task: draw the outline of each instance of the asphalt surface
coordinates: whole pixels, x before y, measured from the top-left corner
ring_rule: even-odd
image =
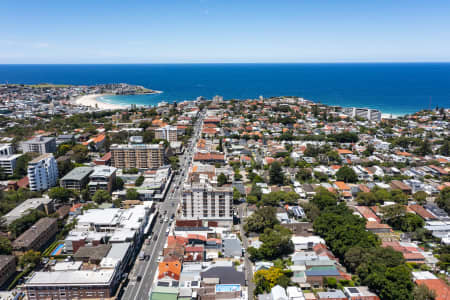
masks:
[[[141,251],[150,256],[148,260],[140,260],[137,257],[135,263],[129,276],[130,280],[125,290],[121,299],[132,300],[140,300],[149,299],[149,293],[152,287],[156,271],[157,271],[159,254],[163,249],[165,242],[167,238],[166,231],[169,228],[170,218],[175,213],[174,223],[176,218],[176,212],[182,196],[182,185],[186,178],[194,153],[195,146],[200,136],[201,128],[201,123],[203,119],[203,113],[195,125],[192,142],[186,148],[183,155],[179,157],[180,161],[180,168],[179,173],[173,179],[170,187],[163,202],[159,203],[159,216],[155,223],[151,240],[149,245],[143,244]],[[164,219],[167,217],[169,221],[160,223],[160,219]],[[140,281],[136,280],[138,276],[142,277]],[[153,240],[156,234],[157,240]],[[163,213],[167,210],[167,214]]]
[[[254,295],[253,294],[255,286],[254,287],[253,278],[253,270],[251,261],[249,260],[249,256],[247,252],[248,247],[249,247],[247,238],[243,227],[244,225],[244,216],[246,216],[246,209],[247,205],[244,203],[239,206],[240,229],[240,233],[242,240],[243,246],[246,251],[244,256],[245,276],[247,282],[248,290],[248,299],[254,299]]]

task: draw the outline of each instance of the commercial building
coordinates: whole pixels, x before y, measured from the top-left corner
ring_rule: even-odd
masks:
[[[94,168],[88,167],[78,167],[72,170],[62,178],[60,179],[60,183],[61,187],[68,189],[74,190],[80,192],[86,187],[89,181],[89,176],[94,170]]]
[[[45,245],[54,237],[58,230],[57,219],[45,217],[36,222],[33,226],[20,235],[17,239],[13,241],[12,245],[13,249],[13,253],[16,255],[20,255],[29,250],[39,250]]]
[[[7,282],[10,277],[16,272],[16,260],[15,256],[9,255],[0,255],[0,286],[1,286],[6,282]]]
[[[116,173],[117,169],[115,167],[103,166],[96,166],[93,171],[89,176],[90,181],[88,185],[89,191],[92,196],[97,190],[105,190],[111,193],[113,188],[114,183],[116,179]]]
[[[41,154],[52,153],[56,152],[56,139],[53,137],[45,137],[39,136],[23,142],[21,144],[22,151],[25,153],[30,152],[35,152]]]
[[[182,219],[201,219],[221,221],[232,221],[233,215],[233,190],[231,186],[225,186],[219,187],[212,184],[205,178],[201,178],[199,182],[192,183],[184,185],[182,204]]]
[[[36,158],[29,162],[28,167],[28,176],[29,180],[30,190],[35,191],[39,191],[46,190],[52,187],[56,186],[58,178],[58,170],[57,163],[53,155],[54,154],[45,154]]]
[[[177,140],[177,136],[178,130],[176,126],[174,126],[166,125],[166,126],[155,129],[155,138],[158,139],[162,139],[166,140],[170,142],[176,142]]]
[[[112,208],[108,209],[90,209],[82,215],[78,216],[76,225],[69,233],[64,242],[63,252],[73,257],[75,261],[65,262],[58,262],[48,270],[44,272],[35,272],[24,285],[29,300],[51,299],[116,299],[116,292],[120,282],[124,278],[124,274],[139,252],[144,233],[152,229],[147,229],[155,216],[149,214],[154,207],[149,202],[148,205],[137,205],[127,209]]]
[[[97,270],[91,270],[62,271],[48,272],[35,272],[25,284],[27,295],[29,300],[59,299],[109,299],[113,297],[119,280],[117,272],[113,269]]]
[[[164,143],[160,142],[159,144],[123,144],[119,145],[115,144],[110,147],[111,153],[111,165],[117,168],[127,169],[131,168],[146,169],[156,169],[160,167],[164,164],[165,154]]]

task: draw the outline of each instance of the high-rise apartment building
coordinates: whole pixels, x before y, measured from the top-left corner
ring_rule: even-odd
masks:
[[[222,186],[220,187],[213,184],[208,180],[202,177],[199,182],[193,182],[184,185],[182,204],[182,219],[220,221],[232,221],[233,217],[233,190],[231,186]]]
[[[176,126],[174,126],[166,125],[166,126],[155,129],[155,138],[157,139],[161,139],[166,140],[170,142],[176,142],[177,140],[177,134],[178,130]]]
[[[45,154],[36,158],[29,162],[28,167],[28,174],[30,190],[35,191],[39,191],[46,190],[52,187],[56,186],[58,178],[58,170],[57,163],[53,155],[54,154]]]
[[[21,145],[22,150],[24,153],[31,152],[35,152],[41,154],[49,153],[53,153],[57,151],[56,144],[56,139],[53,137],[44,137],[40,136],[34,138],[27,141],[22,142]]]
[[[117,168],[127,169],[131,168],[146,169],[156,169],[164,165],[165,157],[165,150],[164,143],[160,142],[159,144],[123,144],[119,145],[115,144],[110,147],[111,153],[111,165]]]

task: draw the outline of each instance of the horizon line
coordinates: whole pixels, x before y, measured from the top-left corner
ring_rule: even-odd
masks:
[[[450,60],[448,61],[352,61],[342,62],[330,61],[300,62],[263,62],[265,61],[257,62],[114,62],[82,63],[84,62],[76,63],[9,63],[0,63],[0,66],[12,66],[35,65],[195,65],[231,64],[449,64]]]

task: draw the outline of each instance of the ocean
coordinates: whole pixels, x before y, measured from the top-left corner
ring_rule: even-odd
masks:
[[[278,96],[298,96],[313,101],[331,105],[366,107],[378,109],[385,113],[403,115],[423,109],[439,107],[450,107],[450,63],[319,63],[303,64],[296,64],[126,64],[96,65],[0,65],[0,83],[21,83],[25,84],[44,83],[86,85],[110,83],[125,83],[142,85],[148,88],[163,91],[163,94],[128,96],[119,96],[105,97],[102,101],[120,104],[154,105],[162,101],[170,102],[177,101],[192,100],[200,96],[211,98],[215,95],[220,95],[227,99],[243,99]]]

